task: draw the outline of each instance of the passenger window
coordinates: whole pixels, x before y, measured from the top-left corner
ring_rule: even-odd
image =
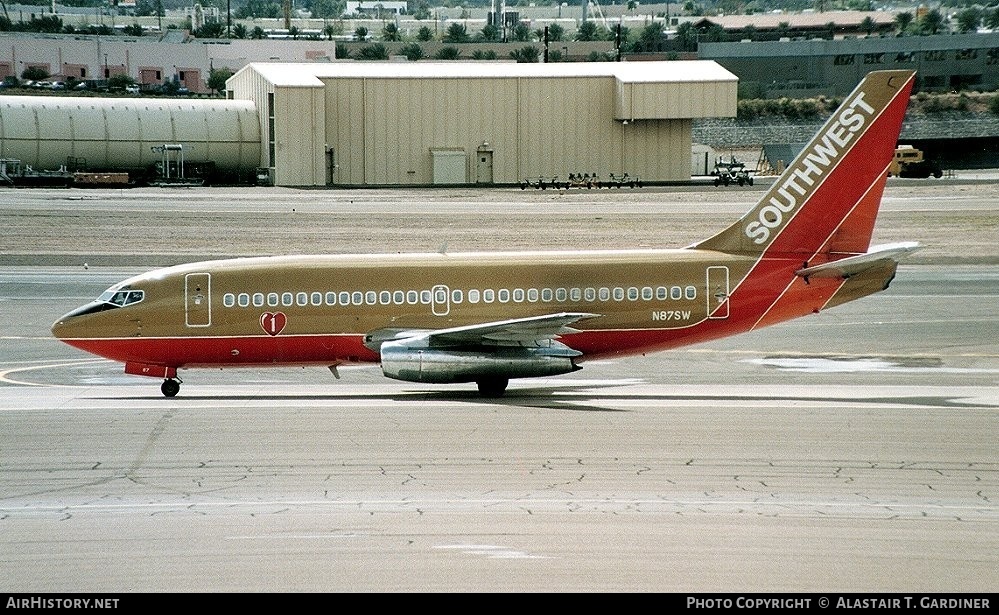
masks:
[[[391,291],[381,291],[379,295],[379,303],[383,305],[389,305],[391,302]]]
[[[263,293],[254,293],[252,297],[253,305],[256,307],[262,307],[264,304],[264,297]]]
[[[630,301],[634,301],[638,300],[639,296],[639,289],[636,287],[629,287],[628,291],[628,298]]]
[[[495,291],[492,289],[485,289],[482,293],[483,302],[488,303],[492,303],[495,298]]]
[[[320,292],[313,292],[311,295],[311,305],[316,306],[321,306],[323,302],[323,294]]]
[[[248,307],[250,303],[250,296],[246,293],[240,293],[238,296],[238,303],[240,307]]]
[[[377,293],[374,291],[367,291],[365,294],[365,302],[369,305],[373,305],[377,303]]]
[[[682,298],[683,294],[682,289],[678,286],[672,286],[670,292],[670,298],[674,300],[678,300]]]
[[[234,307],[235,303],[235,295],[231,293],[226,293],[223,297],[223,306],[229,308]]]
[[[470,289],[468,292],[468,302],[472,304],[477,304],[480,299],[480,294],[479,290],[475,289]]]
[[[507,303],[510,299],[510,293],[508,289],[499,289],[497,296],[499,302],[503,303]]]
[[[600,301],[608,301],[610,297],[610,290],[605,287],[601,287],[598,292],[599,297]]]
[[[619,287],[615,287],[613,290],[613,296],[615,301],[620,301],[624,300],[625,296],[625,292],[623,288]]]
[[[325,304],[328,306],[332,306],[336,305],[337,293],[333,292],[327,292],[325,295]]]
[[[685,295],[688,300],[692,300],[696,299],[697,295],[697,290],[695,286],[687,286],[685,290]]]
[[[557,302],[565,302],[567,299],[567,289],[563,288],[558,288],[555,294]]]
[[[666,300],[668,297],[668,288],[661,286],[656,288],[656,298],[659,300]]]
[[[393,303],[397,305],[401,305],[405,303],[405,294],[402,290],[398,290],[393,292]]]
[[[532,288],[527,290],[527,298],[529,302],[537,302],[539,298],[539,290]]]
[[[279,305],[279,295],[276,293],[269,293],[267,296],[267,302],[269,307],[275,307]]]
[[[431,303],[432,295],[430,290],[421,290],[420,293],[420,300],[422,304],[426,305]]]
[[[351,303],[351,297],[349,292],[341,291],[338,296],[340,306],[349,306]]]
[[[419,294],[416,290],[411,290],[407,292],[406,301],[408,304],[413,305],[417,304],[419,301]]]
[[[304,292],[299,292],[296,297],[298,306],[304,306],[308,305],[308,294]]]
[[[550,302],[553,300],[554,296],[553,290],[549,288],[544,288],[541,292],[541,298],[543,302]]]
[[[463,292],[460,290],[453,290],[451,295],[451,299],[452,303],[460,304],[463,300]]]
[[[354,291],[351,296],[351,303],[354,305],[363,305],[363,297],[364,299],[363,293],[358,291]]]
[[[580,301],[582,297],[582,290],[579,288],[572,288],[570,291],[570,300],[576,302]]]
[[[642,299],[647,301],[653,299],[654,293],[652,287],[643,287],[641,293],[642,291]]]
[[[584,299],[589,302],[595,301],[596,297],[596,289],[591,287],[587,287],[584,291]]]
[[[519,303],[523,302],[525,297],[524,289],[513,289],[513,301]]]
[[[286,292],[281,295],[282,305],[286,307],[293,305],[294,301],[293,293]]]

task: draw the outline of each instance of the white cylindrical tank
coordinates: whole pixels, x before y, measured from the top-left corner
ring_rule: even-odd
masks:
[[[189,100],[181,99],[2,96],[0,100],[0,158],[17,159],[37,170],[55,170],[71,160],[92,170],[108,170],[150,168],[161,160],[162,154],[152,151],[153,147],[168,144],[182,144],[186,163],[213,163],[216,170],[222,174],[251,175],[260,164],[261,152],[260,128],[255,103],[244,100]]]

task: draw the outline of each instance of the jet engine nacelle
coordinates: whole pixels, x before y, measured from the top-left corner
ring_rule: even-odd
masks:
[[[574,362],[574,357],[582,354],[556,342],[552,346],[524,348],[520,347],[502,348],[487,352],[433,348],[413,348],[398,342],[383,343],[380,352],[384,376],[403,381],[441,384],[470,382],[493,378],[519,378],[553,376],[581,370]]]

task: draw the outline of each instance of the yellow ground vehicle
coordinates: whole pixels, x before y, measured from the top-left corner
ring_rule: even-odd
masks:
[[[926,178],[931,175],[937,178],[942,177],[942,170],[936,163],[926,160],[922,151],[910,145],[899,145],[896,149],[894,157],[889,167],[889,176],[905,177]]]

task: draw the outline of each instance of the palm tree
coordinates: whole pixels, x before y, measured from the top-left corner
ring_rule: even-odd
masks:
[[[577,30],[576,36],[576,40],[581,41],[593,41],[600,40],[598,29],[598,27],[593,21],[584,21]]]
[[[434,55],[435,59],[442,60],[457,60],[459,57],[461,52],[457,47],[443,47]]]
[[[959,31],[963,33],[975,32],[982,23],[983,14],[981,9],[973,7],[962,10],[956,14]]]
[[[467,32],[466,27],[462,24],[458,23],[454,23],[449,26],[447,31],[443,37],[443,42],[448,43],[465,43],[470,41],[470,37]]]
[[[877,27],[876,23],[872,17],[866,16],[861,22],[860,26],[867,34],[869,37]]]
[[[933,9],[925,14],[919,21],[919,28],[921,33],[928,34],[936,34],[943,26],[945,19],[939,10]]]
[[[382,30],[382,39],[387,42],[396,42],[401,41],[401,34],[396,24],[392,23],[387,23]]]
[[[434,34],[432,30],[427,26],[421,26],[418,31],[416,36],[417,40],[423,42],[427,42],[433,40]]]
[[[914,19],[913,13],[907,12],[901,12],[896,15],[895,20],[898,35],[901,36],[907,32],[911,25]]]
[[[424,53],[422,47],[414,42],[406,45],[401,48],[401,53],[406,56],[409,61],[418,61],[424,57]]]
[[[510,57],[519,63],[536,63],[539,61],[540,51],[536,46],[525,46],[523,48],[510,52]]]
[[[488,24],[481,29],[481,37],[483,41],[500,41],[502,34],[500,28],[494,24]]]

